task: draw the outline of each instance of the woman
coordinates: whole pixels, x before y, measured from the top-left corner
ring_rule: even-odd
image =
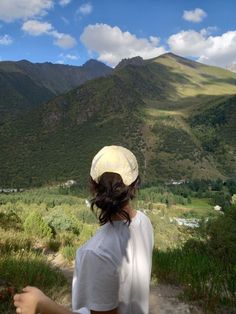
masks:
[[[149,300],[149,290],[151,270],[151,261],[153,245],[153,230],[149,218],[141,212],[133,209],[130,202],[134,197],[139,184],[138,162],[132,152],[122,146],[106,146],[97,153],[92,162],[90,174],[91,178],[91,187],[94,197],[91,201],[92,211],[95,207],[100,209],[99,220],[101,227],[93,237],[77,250],[72,287],[72,307],[73,313],[92,314],[148,314]],[[25,287],[23,293],[14,295],[14,304],[17,308],[15,313],[28,314],[40,313],[45,314],[71,314],[72,312],[57,304],[35,287]]]

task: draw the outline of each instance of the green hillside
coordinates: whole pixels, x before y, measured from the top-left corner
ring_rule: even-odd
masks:
[[[32,63],[26,60],[16,61],[18,62],[8,61],[4,61],[0,62],[0,122],[1,122],[10,117],[15,116],[25,110],[29,109],[53,98],[57,95],[65,92],[80,85],[90,79],[110,74],[112,70],[109,67],[102,63],[94,60],[90,60],[82,66],[73,66],[48,63]]]
[[[76,179],[82,184],[86,183],[92,158],[98,149],[105,145],[116,144],[125,146],[134,151],[139,161],[143,182],[166,181],[173,179],[208,178],[214,179],[234,176],[236,168],[235,152],[236,78],[236,74],[223,69],[208,66],[170,54],[166,54],[157,58],[141,62],[137,65],[127,60],[124,66],[118,66],[110,76],[89,81],[81,86],[55,98],[51,101],[29,111],[18,119],[8,121],[1,126],[0,149],[0,186],[25,186],[64,181],[70,178]]]

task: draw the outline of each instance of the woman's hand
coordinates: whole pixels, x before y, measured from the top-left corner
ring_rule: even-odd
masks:
[[[16,307],[16,313],[19,314],[73,314],[71,311],[62,306],[57,304],[43,293],[42,291],[35,287],[28,286],[23,289],[23,293],[14,295],[14,304]]]
[[[39,289],[35,287],[28,286],[22,289],[23,293],[17,294],[14,295],[14,304],[16,308],[16,313],[19,314],[35,314],[40,312],[40,307],[43,303],[47,301],[48,297]]]

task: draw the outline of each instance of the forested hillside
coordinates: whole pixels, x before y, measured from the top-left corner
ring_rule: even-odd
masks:
[[[90,60],[82,66],[76,66],[57,64],[53,64],[48,62],[44,63],[32,63],[26,60],[16,61],[18,62],[8,61],[0,61],[0,123],[9,117],[13,117],[25,110],[41,104],[51,99],[57,95],[65,92],[80,85],[90,79],[111,74],[112,69],[104,64],[95,60]]]
[[[198,178],[220,179],[235,176],[236,162],[235,164],[236,74],[220,68],[208,66],[170,54],[166,54],[157,58],[135,62],[127,60],[116,68],[112,75],[92,80],[55,98],[47,103],[32,109],[19,119],[2,124],[0,143],[1,147],[0,164],[1,179],[0,185],[7,186],[17,185],[22,186],[37,185],[49,182],[60,182],[72,177],[82,184],[86,183],[91,160],[97,150],[106,145],[114,144],[123,145],[133,150],[139,160],[143,182],[150,182]]]

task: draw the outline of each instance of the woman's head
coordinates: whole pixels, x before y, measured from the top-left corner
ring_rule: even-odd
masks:
[[[91,201],[91,206],[93,211],[95,206],[101,210],[99,217],[100,225],[104,224],[109,221],[112,222],[112,220],[117,214],[121,217],[125,219],[130,223],[130,216],[124,209],[134,197],[139,185],[140,181],[138,173],[138,164],[136,158],[132,152],[125,148],[120,146],[106,146],[96,154],[92,162],[90,174],[91,178],[91,191],[95,197]]]

